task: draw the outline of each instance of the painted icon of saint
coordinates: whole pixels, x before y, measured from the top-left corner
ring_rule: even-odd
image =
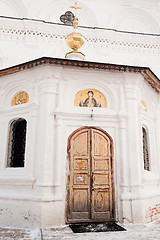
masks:
[[[82,107],[101,107],[101,103],[97,103],[96,98],[95,100],[93,91],[88,91],[88,96],[83,103],[83,101],[80,101],[79,106]]]

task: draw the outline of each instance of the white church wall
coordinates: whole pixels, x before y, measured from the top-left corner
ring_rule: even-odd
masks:
[[[140,82],[135,82],[140,90],[137,89],[136,93],[139,93],[135,99],[139,105],[142,98],[145,102],[147,107],[147,113],[142,106],[139,109],[140,111],[138,115],[137,124],[138,124],[137,141],[139,145],[138,156],[140,156],[129,161],[132,162],[132,167],[130,163],[130,169],[133,173],[134,170],[133,177],[130,181],[131,181],[130,185],[131,193],[130,197],[125,198],[125,194],[124,196],[124,213],[128,215],[128,217],[124,217],[124,220],[128,222],[132,222],[129,218],[133,219],[133,222],[148,222],[159,218],[159,165],[159,159],[157,150],[157,143],[158,141],[156,133],[155,125],[157,121],[156,111],[155,107],[159,101],[159,97],[149,85],[143,80],[140,81],[141,76],[138,80]],[[143,156],[142,151],[143,151],[142,140],[142,127],[146,128],[148,132],[149,152],[150,167],[150,171],[144,170],[143,160]],[[130,92],[129,96],[133,98],[135,97]],[[134,156],[132,151],[130,149],[130,154]],[[135,176],[136,178],[137,184],[135,184]],[[136,208],[137,212],[133,210]],[[139,167],[139,173],[137,172]],[[137,214],[140,212],[142,214]],[[133,111],[133,108],[130,109]],[[132,123],[132,127],[134,126]]]
[[[112,95],[112,99],[117,107],[116,109],[112,109],[112,111],[109,109],[104,110],[100,109],[94,109],[94,115],[95,117],[92,123],[90,119],[89,125],[87,120],[84,125],[83,123],[86,117],[88,111],[87,119],[89,120],[90,110],[88,109],[79,109],[68,112],[67,117],[65,113],[60,111],[55,114],[61,114],[61,118],[64,115],[66,119],[69,115],[69,122],[71,126],[72,122],[72,116],[76,124],[76,127],[72,129],[71,133],[78,128],[82,126],[99,126],[109,133],[110,133],[110,127],[109,129],[110,123],[118,138],[113,137],[113,134],[110,135],[114,138],[115,146],[115,163],[116,169],[121,169],[122,173],[115,169],[116,189],[116,203],[117,208],[119,207],[117,215],[117,219],[120,220],[121,216],[126,212],[126,206],[123,213],[121,211],[121,198],[120,196],[122,192],[126,193],[126,192],[130,186],[128,179],[128,174],[130,167],[131,169],[131,164],[132,160],[130,160],[130,165],[128,162],[128,166],[125,166],[125,162],[126,164],[128,159],[128,154],[126,150],[127,142],[126,135],[127,117],[126,113],[125,100],[122,96],[125,92],[123,91],[119,93],[119,99],[115,96],[118,95],[116,89],[120,90],[120,86],[122,83],[121,90],[124,86],[124,80],[121,74],[106,74],[106,77],[103,79],[101,76],[101,84],[96,82],[96,86],[94,82],[98,76],[98,74],[93,77],[91,73],[90,84],[89,81],[89,75],[87,79],[87,84],[83,85],[83,81],[86,83],[84,76],[79,72],[78,77],[74,78],[74,82],[72,85],[71,75],[68,78],[68,82],[69,88],[66,87],[66,83],[65,86],[66,93],[63,98],[67,100],[71,92],[74,92],[74,96],[78,90],[72,91],[73,87],[78,84],[74,83],[77,81],[84,87],[79,89],[80,90],[84,89],[90,86],[95,89],[100,90],[99,86],[103,83],[103,94],[105,91],[105,87],[112,90],[112,94],[105,95],[107,100],[107,97]],[[135,85],[135,74],[133,74],[131,79],[128,80],[128,82],[132,80],[132,84],[131,91],[133,87],[133,89],[136,94],[137,88],[133,85]],[[135,184],[133,180],[137,180],[137,170],[136,168],[132,178],[131,185]],[[142,221],[142,219],[137,219],[132,216],[130,221]],[[73,102],[74,98],[71,95],[70,107]],[[136,108],[138,104],[137,100],[137,96],[135,98]],[[67,78],[67,73],[65,71],[65,82]],[[123,106],[117,102],[121,99],[120,103],[122,103],[125,105]],[[81,124],[77,125],[77,123],[80,119]],[[129,213],[132,210],[128,211],[127,209],[127,218]],[[105,123],[101,120],[105,117]],[[117,113],[119,113],[119,117],[117,120]],[[98,117],[98,122],[96,122],[96,117]],[[131,155],[133,155],[133,150],[131,150]],[[140,185],[140,179],[137,184]],[[119,139],[119,134],[122,140]],[[100,111],[104,111],[102,112],[100,116]],[[135,191],[134,186],[133,187],[133,191]],[[120,123],[116,122],[120,120]],[[65,140],[67,142],[67,136]],[[139,205],[140,213],[141,211],[140,207]],[[133,111],[132,107],[130,110]],[[134,115],[133,122],[135,119]],[[134,128],[132,131],[135,132]],[[103,75],[103,73],[98,73]],[[82,120],[81,115],[83,115]],[[136,154],[140,154],[139,152]],[[72,74],[73,77],[73,71]]]
[[[105,74],[92,70],[88,71],[84,70],[77,70],[69,68],[68,70],[63,70],[63,75],[61,79],[61,90],[63,93],[59,99],[59,103],[57,109],[55,110],[55,114],[57,121],[56,126],[62,127],[63,137],[60,142],[61,142],[61,150],[62,148],[62,142],[64,143],[63,152],[58,158],[60,160],[61,157],[65,156],[65,161],[67,161],[67,143],[69,135],[75,130],[83,126],[95,126],[100,127],[110,134],[113,139],[118,138],[115,134],[117,130],[117,126],[119,125],[116,115],[117,109],[114,107],[117,106],[118,100],[117,96],[118,90],[118,86],[112,84],[113,81],[120,78],[120,74],[117,74],[117,77],[113,77],[111,73]],[[95,89],[102,92],[105,96],[107,100],[107,109],[101,109],[96,108],[93,110],[94,118],[93,122],[90,118],[91,110],[88,108],[84,108],[74,107],[74,99],[77,92],[88,88]],[[63,176],[63,199],[64,207],[66,204],[66,197],[65,199],[66,191],[66,168],[64,168],[63,173],[60,174]],[[98,82],[99,74],[101,74],[101,81]],[[120,203],[117,199],[116,206],[120,205]],[[116,193],[120,190],[116,187]],[[116,174],[115,177],[116,179],[118,174]],[[114,164],[117,164],[116,160]],[[67,170],[68,168],[68,162],[67,164]],[[72,69],[72,74],[70,73]],[[60,166],[62,166],[62,162]],[[118,193],[115,194],[118,195]]]
[[[68,168],[67,151],[67,139],[73,131],[83,126],[90,126],[101,127],[113,138],[114,146],[116,219],[116,220],[131,222],[148,222],[160,218],[160,194],[159,190],[160,184],[160,164],[159,160],[160,150],[159,146],[160,138],[160,103],[159,96],[143,78],[140,74],[109,72],[101,70],[83,70],[72,67],[46,66],[47,65],[0,77],[0,130],[1,134],[0,143],[0,190],[1,219],[4,225],[30,227],[59,225],[65,223],[66,191],[66,181]],[[83,9],[78,15],[80,25],[79,29],[86,39],[85,45],[80,50],[86,55],[85,60],[99,62],[150,67],[155,74],[160,77],[159,61],[160,57],[159,30],[160,30],[158,9],[160,9],[160,4],[155,0],[150,1],[136,0],[134,2],[121,0],[93,1],[87,0],[78,3]],[[0,65],[1,69],[45,56],[49,57],[64,58],[66,53],[70,51],[65,42],[66,36],[73,31],[73,28],[60,23],[59,17],[69,9],[69,5],[74,5],[73,1],[57,1],[24,0],[8,1],[0,0]],[[12,121],[19,118],[24,118],[27,122],[26,156],[25,168],[6,168],[9,130],[9,126]],[[103,93],[107,100],[107,109],[93,108],[94,121],[90,120],[91,108],[80,108],[74,106],[74,98],[77,92],[88,88],[93,88]],[[147,129],[149,140],[150,171],[144,170],[142,143],[142,126]],[[11,106],[12,99],[18,92],[25,90],[29,95],[29,102],[21,105]],[[142,99],[147,107],[147,113],[141,103]],[[43,21],[36,21],[32,19],[38,19]]]
[[[50,191],[50,184],[52,184],[52,164],[50,167],[50,161],[53,162],[52,152],[53,146],[52,147],[53,141],[51,138],[55,135],[50,133],[54,126],[52,123],[53,116],[47,118],[47,123],[45,118],[46,114],[50,116],[50,111],[49,102],[55,103],[54,98],[56,86],[54,81],[50,81],[51,76],[49,72],[47,68],[40,77],[38,71],[36,75],[34,71],[26,71],[26,77],[25,79],[23,73],[20,73],[6,77],[2,84],[4,92],[2,101],[3,107],[1,111],[1,122],[2,120],[1,128],[3,136],[0,141],[2,146],[1,157],[1,204],[3,211],[2,222],[6,225],[30,227],[32,220],[35,220],[33,227],[39,225],[43,222],[40,213],[42,208],[46,201],[51,201],[52,197]],[[19,118],[24,118],[27,122],[27,132],[26,145],[25,164],[25,168],[6,168],[9,126],[11,121]],[[25,104],[15,106],[11,106],[12,99],[16,95],[18,91],[24,91],[24,90],[28,92],[29,96],[29,102]],[[50,126],[49,131],[50,135],[48,140],[47,129],[45,126]],[[36,205],[33,212],[31,205],[32,203]],[[16,211],[17,199],[20,203],[18,208]],[[51,149],[47,152],[46,146],[49,148],[51,144]],[[50,107],[55,108],[53,103]],[[6,201],[6,205],[4,207],[4,200]],[[12,216],[17,220],[13,221]],[[43,165],[45,161],[45,168]],[[9,203],[10,208],[7,207]],[[37,79],[39,80],[37,84]]]
[[[83,9],[78,13],[80,24],[79,31],[85,36],[86,40],[85,45],[80,49],[86,56],[86,60],[91,61],[106,62],[116,64],[136,65],[143,66],[148,66],[160,77],[159,66],[159,38],[158,34],[160,29],[159,22],[159,17],[157,9],[159,9],[159,5],[156,0],[154,4],[148,1],[142,1],[131,3],[131,1],[125,2],[125,5],[118,1],[111,2],[101,1],[101,3],[93,2],[91,5],[89,0],[84,3],[80,1],[79,4]],[[14,65],[44,56],[51,57],[57,57],[64,58],[69,49],[65,42],[66,37],[74,28],[65,26],[60,22],[59,18],[65,11],[70,10],[69,5],[74,5],[73,1],[66,2],[62,0],[58,2],[47,0],[47,2],[39,1],[30,2],[30,1],[7,2],[3,1],[1,3],[2,18],[0,16],[0,49],[3,53],[1,68],[3,68]],[[11,19],[8,17],[21,17],[21,19]],[[93,27],[91,28],[83,28],[80,26]],[[33,21],[38,19],[42,21]],[[101,26],[101,29],[96,28]],[[23,19],[23,17],[28,19]]]
[[[122,73],[110,72],[99,70],[89,70],[78,69],[71,67],[65,67],[44,65],[42,66],[1,77],[1,92],[3,91],[1,105],[5,106],[0,111],[1,131],[4,137],[0,139],[1,152],[2,150],[0,167],[1,177],[1,188],[0,201],[4,209],[9,209],[3,211],[2,218],[4,225],[21,226],[21,227],[48,226],[65,224],[66,192],[66,182],[68,169],[67,148],[68,138],[73,131],[83,126],[90,126],[99,127],[106,131],[112,137],[114,145],[114,164],[116,216],[116,220],[121,221],[136,222],[145,222],[150,221],[151,217],[150,211],[158,204],[160,194],[158,191],[159,184],[158,155],[158,147],[156,144],[157,137],[155,128],[156,114],[156,109],[153,105],[159,103],[159,97],[141,75],[136,73]],[[24,168],[6,168],[6,164],[9,124],[11,120],[21,117],[27,120],[26,159],[26,164]],[[107,101],[107,108],[93,108],[94,121],[90,119],[91,112],[91,108],[79,107],[74,107],[74,98],[77,92],[89,88],[95,89],[103,93]],[[149,132],[151,171],[143,170],[142,145],[142,135],[141,130],[142,126],[146,126]],[[21,105],[11,106],[11,101],[18,91],[28,91],[29,97],[29,102]],[[145,100],[149,112],[145,112],[141,105],[141,99]],[[14,210],[19,202],[18,211]],[[31,205],[35,206],[33,212]],[[34,218],[34,225],[31,224]]]
[[[70,51],[66,44],[65,37],[72,32],[72,27],[66,26],[59,26],[24,20],[22,21],[6,19],[1,19],[0,24],[0,41],[1,43],[0,50],[3,51],[2,64],[3,68],[14,65],[44,56],[51,57],[57,57],[64,58],[66,53]],[[86,39],[86,43],[80,50],[86,55],[85,60],[129,65],[148,66],[159,76],[159,68],[158,64],[159,60],[159,37],[153,36],[147,36],[133,34],[129,34],[106,30],[83,29],[81,27],[80,30]]]
[[[157,94],[149,88],[145,82],[143,80],[143,89],[141,89],[141,97],[146,100],[145,101],[147,107],[147,111],[141,108],[140,119],[140,123],[141,129],[143,125],[147,129],[148,135],[149,148],[150,170],[151,171],[145,171],[142,165],[142,181],[143,187],[142,194],[141,198],[143,199],[144,222],[149,222],[157,219],[160,217],[159,210],[159,198],[160,194],[159,187],[159,176],[160,178],[159,171],[159,148],[158,144],[159,140],[159,134],[157,134],[157,131],[159,131],[159,123],[157,111],[157,107],[159,104],[159,99],[158,94]],[[141,151],[142,153],[142,149],[141,147]],[[143,160],[143,155],[142,158]]]
[[[132,222],[143,222],[145,218],[145,213],[146,209],[142,206],[145,202],[140,198],[134,196],[142,195],[141,194],[142,189],[144,188],[143,194],[149,190],[144,187],[143,188],[142,171],[144,176],[142,152],[142,141],[141,130],[142,126],[139,125],[139,119],[140,117],[138,112],[141,96],[143,98],[139,88],[140,86],[140,82],[143,81],[142,87],[143,89],[145,84],[147,90],[147,87],[152,99],[153,96],[156,104],[158,96],[154,96],[154,91],[143,79],[140,75],[134,74],[125,74],[125,81],[121,74],[114,74],[110,73],[106,74],[104,80],[101,73],[101,83],[96,82],[99,73],[94,73],[94,76],[88,72],[86,78],[82,75],[80,70],[78,73],[74,75],[77,77],[72,77],[74,74],[68,76],[67,71],[65,72],[64,95],[64,99],[68,99],[65,102],[69,117],[70,125],[73,115],[77,124],[81,114],[83,114],[83,119],[81,119],[81,125],[76,125],[77,127],[86,126],[100,126],[109,133],[109,119],[114,122],[114,126],[112,126],[120,137],[115,140],[115,163],[118,169],[121,169],[121,174],[116,171],[116,185],[117,197],[116,201],[118,205],[124,205],[123,213],[119,211],[117,215],[118,220],[120,220],[120,216],[126,220]],[[83,120],[88,112],[88,120],[89,118],[90,110],[86,109],[68,110],[67,105],[73,106],[74,98],[75,95],[78,91],[89,87],[89,86],[105,93],[106,99],[113,101],[115,106],[117,106],[115,109],[108,104],[108,108],[104,110],[102,115],[99,114],[102,109],[94,109],[94,116],[95,114],[94,122],[82,124]],[[149,147],[153,148],[152,153],[153,165],[155,164],[157,157],[154,144]],[[150,128],[153,135],[150,141],[155,142],[154,122]],[[131,145],[130,154],[126,150],[127,142],[131,141],[135,142]],[[57,109],[57,115],[66,116],[65,112]],[[116,112],[118,111],[120,123],[117,123],[117,115],[115,121],[114,117]],[[106,118],[104,126],[99,120],[105,116],[103,115],[104,113]],[[131,115],[131,119],[127,120],[126,111]],[[150,126],[148,123],[153,122],[152,116],[146,123]],[[129,139],[127,141],[126,137],[128,130],[129,129]],[[137,213],[132,212],[136,205]],[[99,119],[97,125],[96,118],[96,113]],[[153,111],[151,108],[150,115],[153,116]],[[126,126],[128,121],[130,122],[129,128]],[[121,182],[121,186],[118,186],[117,182]],[[130,197],[129,189],[131,189],[132,193]],[[121,197],[120,196],[122,192],[122,203],[120,201]],[[70,133],[77,129],[74,127]],[[125,200],[125,196],[127,196],[128,201]],[[103,85],[103,91],[101,88],[101,84]],[[129,98],[124,98],[125,94]],[[126,109],[126,105],[128,105],[128,110]],[[121,162],[117,163],[120,158]],[[112,84],[116,82],[116,86]],[[131,147],[136,146],[134,149]],[[122,92],[118,91],[121,89]],[[129,161],[128,154],[130,157]],[[68,84],[66,83],[68,79]],[[148,97],[146,98],[148,102]],[[137,152],[134,150],[137,149]]]
[[[130,30],[143,32],[145,31],[150,33],[155,31],[157,34],[158,28],[155,27],[159,24],[159,15],[157,9],[160,9],[159,3],[155,0],[151,1],[147,1],[143,0],[131,2],[132,1],[122,1],[116,0],[112,1],[108,0],[107,1],[101,0],[97,2],[96,0],[93,1],[87,0],[85,2],[80,0],[78,3],[82,8],[82,11],[78,11],[78,16],[81,26],[103,27],[114,28],[118,29],[118,25],[122,25],[122,30]],[[43,20],[48,21],[52,21],[59,24],[59,17],[64,13],[69,10],[70,10],[69,6],[74,4],[74,1],[70,0],[67,1],[61,0],[57,2],[55,1],[46,0],[46,2],[42,1],[34,0],[34,2],[30,0],[26,1],[22,0],[15,0],[14,2],[10,0],[6,2],[7,1],[1,0],[1,15],[12,17],[20,17]],[[124,19],[128,19],[125,22]]]

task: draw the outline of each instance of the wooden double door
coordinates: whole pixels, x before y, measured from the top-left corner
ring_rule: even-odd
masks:
[[[114,221],[114,192],[113,169],[113,145],[111,137],[101,129],[92,127],[83,127],[74,132],[69,138],[68,147],[69,168],[68,181],[67,188],[68,186],[67,205],[67,222],[93,222]]]

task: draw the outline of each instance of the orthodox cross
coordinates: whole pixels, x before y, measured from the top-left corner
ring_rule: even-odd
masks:
[[[75,19],[73,23],[74,27],[77,28],[78,23],[77,12],[78,8],[80,11],[82,8],[77,6],[77,2],[75,2],[75,6],[70,6],[70,8],[74,8],[75,10]]]

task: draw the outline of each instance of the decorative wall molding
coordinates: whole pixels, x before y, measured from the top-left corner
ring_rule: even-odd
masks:
[[[139,52],[140,51],[145,53],[148,52],[152,52],[156,55],[160,54],[160,35],[152,34],[144,34],[132,33],[114,30],[86,27],[79,27],[81,33],[85,36],[87,48],[91,48],[96,47],[104,50],[107,48],[129,51],[135,51]],[[61,24],[49,23],[42,21],[29,20],[17,19],[4,18],[0,17],[0,39],[8,39],[18,41],[30,41],[38,43],[46,43],[55,42],[56,39],[56,44],[60,44],[62,41],[65,42],[66,36],[72,31],[72,27]]]
[[[41,65],[47,64],[63,66],[71,67],[75,67],[87,69],[89,68],[94,69],[105,70],[119,72],[139,73],[143,76],[146,81],[158,92],[160,92],[160,81],[157,77],[149,68],[145,67],[140,67],[121,65],[110,64],[95,62],[80,61],[56,58],[43,57],[38,59],[21,64],[8,68],[1,70],[0,71],[0,77],[3,76],[13,73],[32,68]]]

